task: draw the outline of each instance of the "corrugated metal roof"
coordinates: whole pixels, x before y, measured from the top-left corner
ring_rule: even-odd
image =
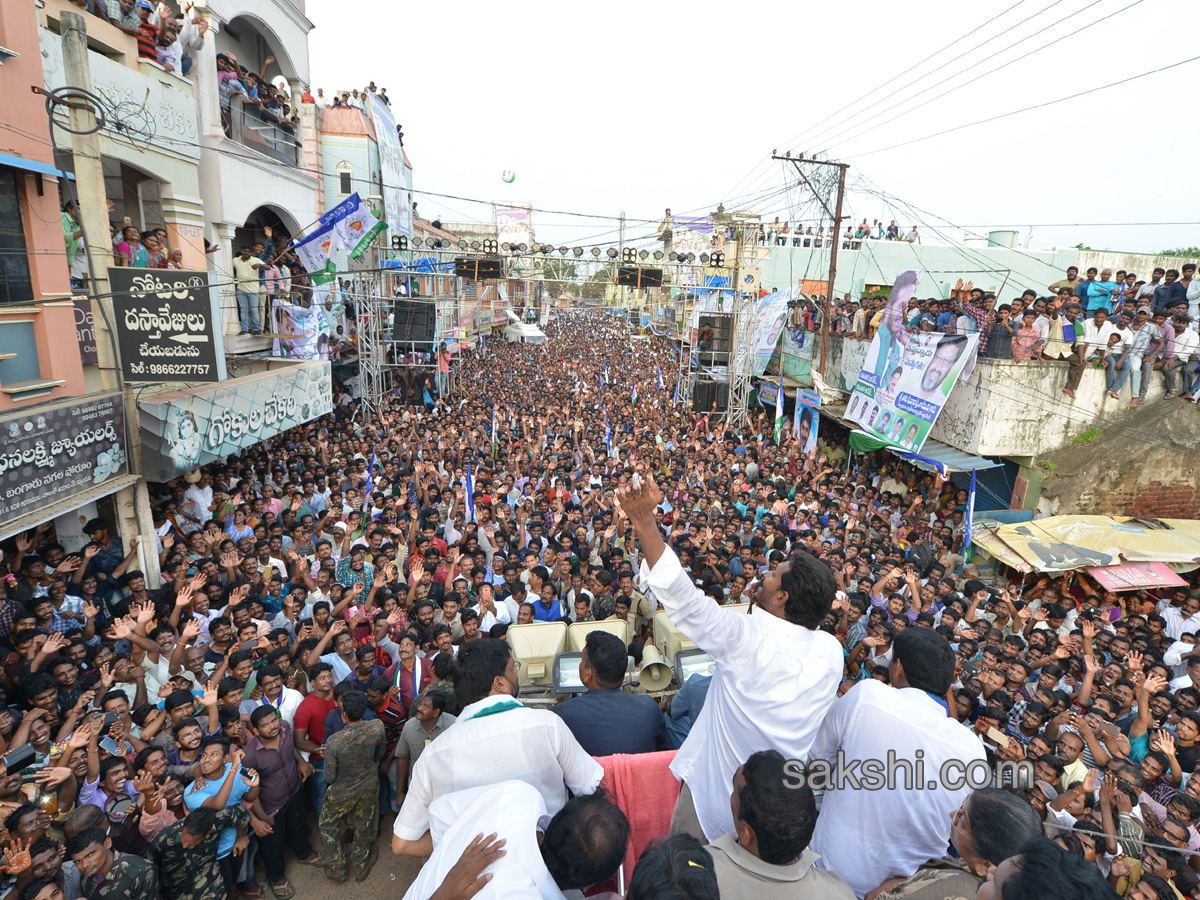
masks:
[[[919,454],[897,448],[886,448],[892,453],[913,463],[918,467],[930,471],[941,471],[943,475],[955,472],[967,472],[1001,467],[1002,463],[964,452],[943,443],[927,438]]]

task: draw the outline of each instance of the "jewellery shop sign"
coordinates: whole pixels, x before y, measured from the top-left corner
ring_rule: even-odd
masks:
[[[90,395],[85,399],[40,406],[0,416],[0,524],[97,487],[115,477],[129,474],[123,400],[120,393]]]
[[[128,268],[108,269],[119,351],[124,379],[128,382],[218,382],[215,340],[207,272]]]

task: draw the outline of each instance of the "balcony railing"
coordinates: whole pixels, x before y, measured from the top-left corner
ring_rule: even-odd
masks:
[[[230,99],[228,136],[234,141],[282,163],[293,166],[298,164],[300,148],[298,137],[290,124],[278,121],[264,113],[256,105],[247,103],[244,97],[235,94]]]

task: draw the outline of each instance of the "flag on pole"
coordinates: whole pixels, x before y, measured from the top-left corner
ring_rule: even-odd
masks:
[[[605,441],[608,454],[611,458],[612,452],[612,433],[607,410],[606,408],[605,417]]]
[[[632,382],[631,397],[631,403],[634,410],[637,410],[638,396],[636,384],[636,379]]]
[[[491,436],[492,450],[493,458],[496,454],[497,448],[497,423],[496,408],[493,404],[491,431]]]
[[[364,490],[364,496],[363,511],[364,517],[368,516],[371,506],[371,495],[373,488],[373,472],[376,461],[376,455],[373,450],[369,465],[366,482]]]
[[[786,422],[784,411],[784,394],[783,377],[781,373],[776,400],[775,437],[777,446],[781,442]]]
[[[328,213],[335,223],[335,229],[341,249],[346,250],[353,259],[360,259],[376,236],[387,229],[386,223],[378,221],[368,206],[362,202],[360,195],[356,192]]]
[[[333,223],[329,222],[321,225],[309,235],[295,242],[293,248],[315,285],[329,284],[335,277],[337,266],[333,257],[337,249],[337,238]]]
[[[465,488],[468,514],[468,522],[474,523],[476,519],[475,507],[473,497],[474,491],[472,466],[468,461],[466,476],[466,486]]]
[[[680,395],[680,378],[677,373],[677,379],[675,387],[673,402],[673,406],[677,406],[679,401]]]
[[[976,495],[976,485],[977,471],[972,469],[968,501],[964,523],[964,557],[968,563],[974,558],[971,552],[972,544],[973,511]]]
[[[658,389],[660,391],[664,390],[664,385],[662,373],[661,369],[661,365],[656,362]]]
[[[604,384],[606,385],[610,384],[609,371],[607,360],[605,360],[604,367]]]

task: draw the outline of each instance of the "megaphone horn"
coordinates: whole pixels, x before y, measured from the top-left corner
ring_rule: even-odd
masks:
[[[672,669],[664,663],[661,654],[657,648],[648,644],[643,648],[642,664],[639,674],[639,682],[643,688],[653,691],[661,690],[667,687],[671,682],[673,675]]]

